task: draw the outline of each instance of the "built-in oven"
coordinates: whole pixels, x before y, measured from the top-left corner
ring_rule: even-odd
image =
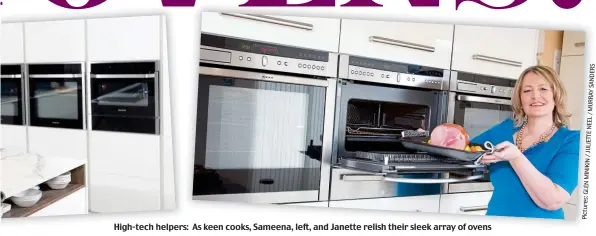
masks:
[[[25,105],[25,85],[23,77],[23,65],[17,64],[12,65],[2,64],[0,71],[1,75],[0,79],[1,83],[0,87],[1,91],[1,95],[0,99],[1,107],[0,113],[1,117],[1,124],[12,125],[25,125],[25,119],[24,109]]]
[[[159,96],[159,62],[151,61],[153,62],[112,62],[90,63],[90,92],[91,124],[92,130],[116,132],[138,133],[145,134],[160,134]]]
[[[84,107],[83,103],[84,97],[84,77],[85,71],[84,63],[66,63],[62,64],[31,64],[27,65],[29,86],[28,102],[29,106],[30,126],[59,128],[80,129],[85,129],[85,124]]]
[[[473,138],[508,118],[512,118],[512,105],[511,98],[516,80],[495,77],[462,72],[452,71],[450,84],[448,122],[460,125],[465,128],[471,138]],[[481,179],[459,183],[450,183],[445,191],[449,193],[492,191],[493,188],[488,174],[489,167]],[[453,172],[449,176],[459,176],[459,173]]]
[[[207,34],[202,34],[201,42],[196,133],[193,199],[263,203],[275,203],[314,202],[327,199],[329,187],[329,177],[337,67],[337,55],[332,53]]]
[[[440,195],[446,183],[464,181],[480,177],[478,170],[484,167],[411,149],[403,145],[402,140],[425,142],[429,137],[429,133],[434,127],[447,121],[448,89],[449,71],[440,69],[408,64],[371,59],[345,55],[340,55],[339,80],[337,92],[336,115],[332,174],[331,181],[330,200],[340,200],[407,196]],[[469,174],[458,179],[444,177],[451,171],[461,171]]]

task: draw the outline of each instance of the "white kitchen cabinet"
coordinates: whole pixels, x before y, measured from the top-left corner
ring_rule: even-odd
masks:
[[[139,17],[129,17],[111,18],[91,19],[87,20],[88,59],[92,62],[155,60],[159,60],[161,56],[160,49],[161,31],[161,16],[141,16]]]
[[[560,78],[567,92],[567,108],[571,115],[569,128],[575,130],[581,130],[584,121],[583,116],[584,113],[585,93],[584,89],[587,85],[587,78],[585,73],[590,68],[586,68],[586,63],[584,55],[580,56],[563,56],[561,59]],[[574,93],[570,91],[575,90]]]
[[[282,205],[289,206],[301,206],[318,207],[327,207],[329,206],[329,202],[325,201],[321,202],[314,202],[296,203],[284,204]]]
[[[355,20],[343,19],[341,25],[341,40],[339,52],[341,53],[378,59],[414,64],[444,69],[450,69],[452,48],[453,32],[454,25],[444,24],[434,24],[416,23]]]
[[[580,55],[584,55],[585,47],[585,32],[581,31],[564,31],[563,38],[562,52],[562,56]]]
[[[24,34],[23,23],[2,23],[0,26],[0,60],[2,64],[19,64],[24,63]]]
[[[329,201],[329,207],[334,208],[365,209],[370,210],[404,211],[402,212],[415,212],[438,213],[439,209],[440,195],[427,195],[425,196],[401,197],[384,198],[366,199],[353,200],[333,201]]]
[[[324,18],[284,16],[262,15],[231,13],[202,12],[201,31],[205,33],[241,38],[278,44],[334,52],[338,51],[341,19]]]
[[[536,55],[538,44],[538,39],[539,31],[535,29],[509,28],[455,25],[452,63],[452,69],[458,71],[481,74],[486,75],[513,79],[517,79],[523,70],[530,66],[536,65]]]
[[[161,209],[161,158],[160,137],[156,135],[135,134],[114,132],[89,131],[89,180],[90,210],[99,213],[135,211],[152,211]]]
[[[478,215],[485,215],[487,210],[488,204],[492,196],[492,191],[488,192],[478,192],[468,193],[446,194],[441,195],[440,204],[440,213],[455,214]]]
[[[32,22],[25,23],[25,59],[27,63],[53,63],[76,62],[82,62],[86,60],[85,20],[66,20],[64,21],[54,21]]]
[[[87,161],[87,134],[86,130],[58,128],[36,127],[29,127],[28,130],[29,152],[43,156],[49,156],[57,158],[69,158]]]
[[[29,216],[30,217],[53,216],[80,215],[88,214],[87,203],[87,198],[86,189],[82,188],[64,198],[57,201],[37,212]]]
[[[27,130],[25,126],[11,125],[1,125],[2,144],[2,148],[12,153],[27,153]]]

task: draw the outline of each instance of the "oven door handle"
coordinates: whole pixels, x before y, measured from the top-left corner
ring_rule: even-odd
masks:
[[[57,78],[81,78],[84,76],[81,74],[31,74],[27,77],[32,78],[50,78],[48,79]]]
[[[428,179],[416,179],[399,177],[391,176],[387,176],[387,174],[340,174],[340,179],[344,181],[383,181],[401,183],[426,184],[437,184],[452,183],[465,182],[479,179],[484,178],[484,175],[475,175],[466,177],[458,178],[450,178]]]
[[[492,98],[475,96],[463,95],[457,95],[457,100],[461,101],[476,102],[505,105],[512,105],[512,101],[508,99],[504,99]]]
[[[22,75],[20,74],[12,74],[8,75],[1,75],[0,78],[5,79],[13,79],[22,78]]]
[[[155,74],[91,74],[90,76],[91,78],[104,79],[137,79],[154,78],[158,76]]]
[[[483,206],[478,206],[464,207],[460,207],[460,211],[462,212],[466,212],[483,211],[488,210],[488,205],[481,205]]]

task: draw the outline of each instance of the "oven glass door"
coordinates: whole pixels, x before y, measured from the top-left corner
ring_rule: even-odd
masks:
[[[157,117],[156,110],[156,78],[117,77],[113,77],[109,76],[105,77],[92,75],[91,82],[91,103],[93,115],[121,116],[136,117]]]
[[[492,127],[508,118],[512,118],[512,108],[510,99],[502,99],[463,95],[456,95],[453,122],[463,126],[469,134],[470,138],[474,138]]]
[[[31,112],[31,125],[36,126],[83,129],[83,101],[82,78],[78,77],[62,78],[57,76],[55,77],[50,76],[37,78],[32,76],[30,80],[29,96]]]
[[[23,125],[23,87],[22,78],[1,78],[1,98],[0,96],[1,110],[0,112],[1,116],[1,124],[16,125]]]
[[[193,193],[195,199],[207,199],[275,203],[286,202],[318,201],[322,166],[321,162],[327,88],[322,86],[263,81],[202,74],[199,79],[199,88],[196,141],[195,166]]]

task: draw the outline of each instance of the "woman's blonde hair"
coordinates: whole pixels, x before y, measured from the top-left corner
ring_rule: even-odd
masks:
[[[566,100],[567,92],[557,73],[551,68],[547,66],[538,65],[536,66],[532,66],[524,70],[519,77],[515,85],[512,100],[513,114],[513,118],[516,127],[523,125],[526,119],[526,115],[522,108],[521,97],[523,81],[527,74],[534,73],[544,78],[550,85],[553,92],[553,98],[555,105],[553,111],[553,121],[557,127],[568,126],[569,122],[569,117],[572,115],[567,111],[566,104]]]

